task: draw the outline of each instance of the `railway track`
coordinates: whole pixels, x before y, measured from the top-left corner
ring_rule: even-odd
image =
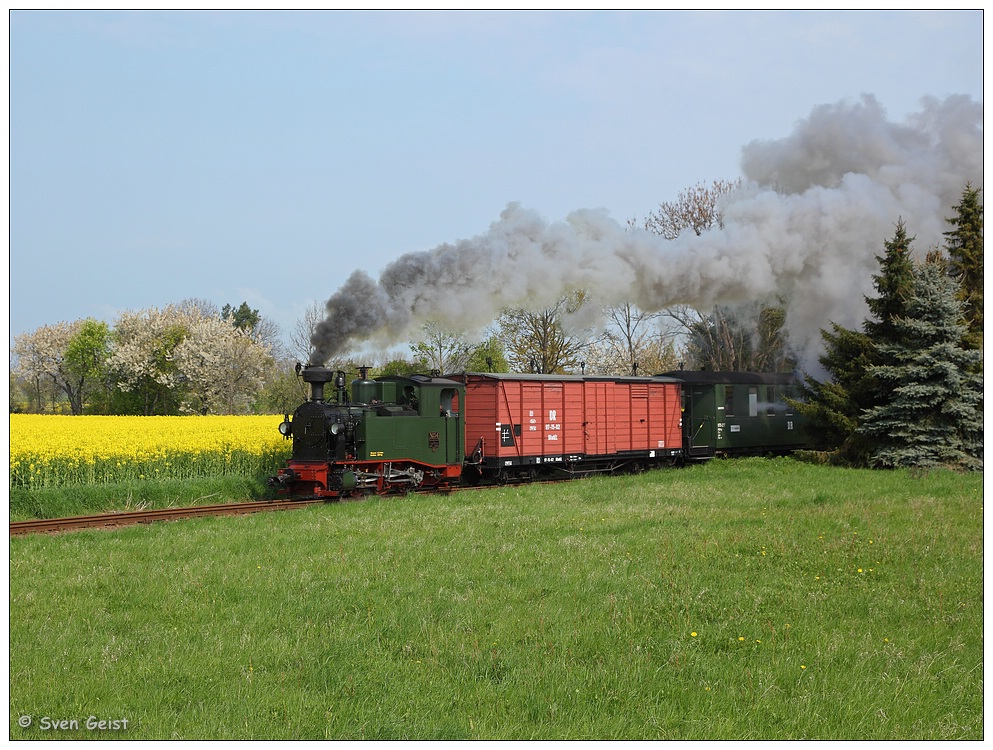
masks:
[[[251,514],[257,512],[287,510],[320,503],[361,501],[370,496],[363,495],[350,498],[340,498],[330,501],[326,498],[309,498],[290,500],[263,500],[246,502],[107,513],[95,515],[9,522],[10,536],[16,536],[37,533],[58,533],[76,530],[119,527],[165,521],[202,517]],[[452,486],[413,490],[409,494],[431,493],[448,496],[452,493],[486,489],[497,485],[482,485],[478,486]],[[552,483],[563,480],[532,479],[526,482],[508,482],[501,486]]]
[[[35,533],[54,533],[75,530],[116,527],[205,516],[241,515],[251,513],[292,509],[318,503],[324,503],[323,499],[257,501],[122,512],[73,517],[10,522],[10,536],[24,535]]]

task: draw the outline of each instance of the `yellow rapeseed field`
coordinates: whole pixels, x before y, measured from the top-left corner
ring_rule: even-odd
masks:
[[[188,478],[228,474],[255,476],[274,472],[289,455],[290,445],[278,432],[279,416],[193,416],[173,417],[14,415],[10,415],[10,487],[38,487],[104,483],[163,478]]]

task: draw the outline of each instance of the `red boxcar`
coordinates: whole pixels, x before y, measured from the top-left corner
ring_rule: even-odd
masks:
[[[681,453],[681,385],[676,379],[629,377],[598,377],[469,373],[453,377],[466,383],[466,395],[461,415],[465,426],[466,460],[489,470],[557,464],[570,471],[602,470],[634,461],[649,465],[667,462]]]

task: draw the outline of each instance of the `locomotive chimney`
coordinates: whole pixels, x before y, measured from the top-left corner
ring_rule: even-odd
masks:
[[[315,366],[311,366],[302,369],[300,373],[304,381],[309,383],[311,387],[311,401],[319,402],[324,400],[324,384],[333,380],[335,373],[331,370],[327,368]]]

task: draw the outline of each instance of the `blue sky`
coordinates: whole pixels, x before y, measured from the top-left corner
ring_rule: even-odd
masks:
[[[359,267],[373,276],[399,255],[484,233],[512,201],[555,221],[581,208],[604,208],[619,222],[646,214],[695,182],[738,177],[741,148],[752,141],[782,138],[816,106],[874,94],[893,121],[917,110],[922,97],[964,94],[983,100],[983,15],[973,12],[313,13],[13,12],[10,16],[10,337],[56,321],[93,317],[112,323],[118,313],[199,297],[218,304],[247,302],[288,332],[312,302],[326,299]]]

